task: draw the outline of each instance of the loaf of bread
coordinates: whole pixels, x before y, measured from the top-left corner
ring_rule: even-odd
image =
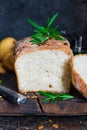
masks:
[[[53,39],[45,41],[44,43],[39,46],[30,42],[31,38],[29,38],[29,37],[19,41],[18,42],[15,48],[15,53],[16,57],[15,64],[15,71],[17,78],[19,92],[24,93],[31,92],[44,91],[48,91],[62,93],[68,93],[70,89],[71,74],[70,67],[70,60],[73,55],[71,48],[70,50],[70,45],[68,41],[67,40],[63,41],[61,41]]]
[[[87,54],[81,54],[74,56],[71,61],[71,65],[72,77],[72,82],[74,87],[86,98],[87,98]]]

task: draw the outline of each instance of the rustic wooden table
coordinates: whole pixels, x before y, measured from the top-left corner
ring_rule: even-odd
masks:
[[[46,116],[47,117],[43,116],[29,116],[27,117],[0,117],[0,130],[57,130],[55,129],[62,130],[87,130],[87,116],[70,117],[56,117],[48,116],[50,117]]]
[[[57,130],[55,129],[62,130],[87,130],[87,100],[83,99],[79,94],[76,93],[76,95],[78,95],[78,98],[75,97],[73,100],[61,102],[57,104],[43,104],[39,97],[39,102],[36,101],[38,101],[35,97],[35,99],[29,98],[25,104],[17,106],[16,104],[13,104],[9,102],[3,98],[0,101],[0,130]],[[9,73],[5,75],[0,75],[0,79],[3,81],[5,86],[16,90],[17,88],[15,79],[15,75]],[[72,91],[72,95],[74,92],[74,95],[76,91]],[[79,116],[74,116],[77,115]],[[81,116],[82,115],[84,116]]]

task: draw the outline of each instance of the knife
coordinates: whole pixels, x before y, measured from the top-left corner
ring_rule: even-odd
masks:
[[[0,95],[6,99],[13,103],[20,104],[24,104],[26,101],[26,96],[23,95],[17,92],[5,87],[4,85],[0,85]]]

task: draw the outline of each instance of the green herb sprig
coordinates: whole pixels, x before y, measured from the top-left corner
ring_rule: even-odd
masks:
[[[32,42],[33,44],[37,44],[38,46],[42,43],[49,39],[52,39],[53,38],[57,40],[66,40],[61,36],[59,35],[61,34],[58,30],[57,32],[58,27],[57,26],[53,28],[51,28],[51,26],[54,21],[58,15],[57,12],[56,14],[51,17],[51,18],[47,20],[46,26],[41,26],[39,25],[35,22],[30,19],[28,19],[28,23],[29,23],[35,27],[37,29],[33,31],[36,33],[30,37],[32,37],[31,43]]]
[[[0,85],[3,85],[4,84],[0,79]]]
[[[60,103],[60,101],[65,100],[73,99],[74,97],[68,94],[63,93],[61,94],[54,93],[50,92],[47,92],[39,91],[39,94],[46,97],[44,100],[44,102],[47,102],[52,101],[53,102],[57,99]]]

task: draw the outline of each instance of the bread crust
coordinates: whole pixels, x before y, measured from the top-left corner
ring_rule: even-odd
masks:
[[[63,41],[53,39],[49,40],[48,40],[39,46],[35,44],[33,44],[30,42],[31,38],[30,37],[26,37],[28,38],[24,38],[23,40],[18,41],[15,47],[15,55],[16,57],[22,54],[31,52],[41,50],[48,50],[46,49],[55,50],[61,50],[65,52],[65,53],[69,55],[73,55],[71,48],[70,50],[70,45],[68,41],[67,40]]]
[[[21,90],[19,85],[19,89],[18,87],[20,93],[23,94],[28,94],[26,93],[31,92],[36,93],[38,91],[28,91],[26,92],[25,90]],[[66,89],[68,90],[64,92],[65,91],[58,91],[60,92],[56,91],[52,91],[50,90],[50,92],[56,93],[69,93],[70,89]],[[49,92],[49,91],[45,90],[44,92]]]
[[[78,72],[74,69],[74,63],[73,63],[75,58],[79,56],[83,56],[86,55],[87,57],[87,54],[80,54],[78,55],[77,55],[73,57],[72,58],[70,62],[71,70],[72,78],[71,76],[72,80],[72,83],[75,88],[86,98],[87,98],[87,83],[85,83],[84,79],[82,79]]]

